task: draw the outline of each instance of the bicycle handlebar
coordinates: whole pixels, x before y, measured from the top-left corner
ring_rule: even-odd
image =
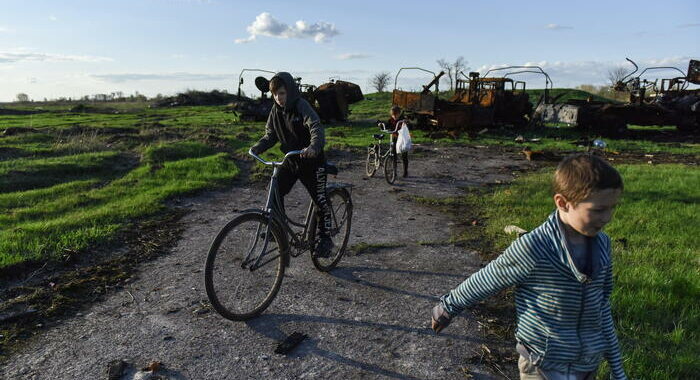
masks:
[[[300,155],[303,151],[301,150],[290,151],[286,153],[282,161],[278,162],[272,161],[267,161],[263,159],[254,153],[253,154],[252,149],[249,149],[248,154],[250,155],[262,163],[266,165],[278,166],[282,165],[287,158],[288,157],[296,155]]]
[[[389,134],[390,133],[397,133],[399,129],[398,130],[399,125],[403,123],[407,124],[408,123],[405,118],[401,120],[398,120],[396,123],[396,129],[393,131],[389,131],[387,128],[386,130],[386,125],[384,122],[380,122],[376,123],[380,126],[380,131],[383,133]]]

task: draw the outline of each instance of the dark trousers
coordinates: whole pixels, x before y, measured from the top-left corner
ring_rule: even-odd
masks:
[[[331,226],[331,212],[327,196],[326,183],[327,185],[327,177],[325,165],[325,159],[307,159],[296,157],[289,157],[279,169],[278,178],[279,193],[282,200],[291,190],[298,179],[300,180],[308,192],[316,206],[317,214],[319,220],[318,227],[320,237],[328,236]]]
[[[401,152],[401,157],[403,164],[403,174],[406,175],[408,168],[408,152],[403,152],[402,154]],[[396,143],[395,139],[393,139],[391,145],[392,152],[394,155],[396,160],[397,158]]]

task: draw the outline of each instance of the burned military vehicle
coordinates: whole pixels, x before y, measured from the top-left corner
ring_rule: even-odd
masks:
[[[301,77],[296,77],[295,81],[302,97],[308,101],[319,115],[323,122],[336,121],[346,121],[350,112],[349,105],[364,99],[363,95],[359,86],[353,83],[340,80],[332,80],[319,86],[302,83]],[[269,81],[275,73],[270,71],[255,69],[244,69],[239,76],[238,93],[238,99],[229,105],[230,110],[239,114],[241,120],[252,121],[266,121],[274,100],[268,95],[269,89]],[[263,76],[255,77],[255,87],[262,92],[258,99],[248,98],[242,95],[241,86],[244,82],[242,75],[247,71],[256,71],[268,73],[269,79]]]
[[[449,101],[462,103],[476,106],[475,112],[483,114],[481,119],[485,121],[481,125],[497,126],[507,125],[519,128],[528,126],[532,121],[533,105],[526,90],[526,81],[516,80],[509,77],[525,74],[538,74],[545,77],[545,85],[543,99],[546,100],[552,87],[552,82],[548,74],[540,66],[508,66],[506,67],[490,69],[482,76],[477,72],[472,72],[467,76],[462,71],[458,74],[462,77],[457,79],[455,94]],[[491,73],[505,71],[502,77],[488,77]]]
[[[269,79],[264,76],[257,76],[254,81],[255,86],[261,93],[260,97],[256,99],[244,96],[240,88],[245,82],[243,74],[247,72],[260,72],[268,74],[267,76],[271,79],[275,72],[261,69],[243,69],[239,75],[238,83],[237,96],[236,100],[228,104],[228,109],[233,112],[237,113],[241,121],[266,121],[273,104],[273,99],[266,94],[269,92]]]
[[[414,119],[417,127],[435,131],[446,131],[452,134],[461,132],[474,133],[484,128],[505,125],[524,127],[530,123],[533,106],[525,89],[525,82],[512,80],[506,76],[539,70],[547,77],[547,90],[551,85],[549,78],[540,68],[526,67],[530,70],[520,70],[521,66],[510,66],[505,68],[490,70],[482,78],[478,72],[472,72],[468,76],[460,72],[456,81],[455,95],[447,99],[440,99],[438,83],[444,72],[437,74],[422,68],[413,67],[401,68],[396,76],[392,99],[393,104],[402,107],[407,117]],[[404,70],[416,70],[432,74],[433,78],[420,92],[408,92],[398,88],[398,76]],[[487,77],[490,73],[501,70],[511,70],[502,77]]]
[[[568,124],[583,130],[602,135],[615,136],[624,135],[628,125],[650,126],[655,125],[675,125],[679,130],[697,134],[700,130],[700,89],[689,89],[691,84],[700,84],[700,61],[690,60],[687,74],[675,67],[649,67],[643,70],[638,75],[633,76],[639,69],[637,64],[627,59],[635,68],[613,86],[614,90],[629,93],[629,102],[621,104],[590,100],[571,100],[557,105],[555,101],[538,105],[534,116],[543,122]],[[681,75],[675,77],[650,80],[642,77],[647,73],[660,70],[673,70]]]
[[[407,118],[412,119],[414,124],[417,128],[431,130],[458,130],[463,128],[466,124],[469,111],[469,107],[459,104],[448,104],[448,102],[439,98],[439,84],[440,78],[445,74],[442,70],[437,76],[434,72],[422,68],[414,67],[400,68],[395,77],[394,89],[392,93],[392,104],[400,106],[403,110],[404,114]],[[404,91],[398,88],[398,80],[400,73],[405,70],[415,70],[424,72],[432,75],[432,78],[428,84],[423,86],[423,90],[419,92]],[[434,90],[430,91],[433,86]]]

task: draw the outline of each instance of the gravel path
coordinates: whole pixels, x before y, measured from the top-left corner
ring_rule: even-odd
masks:
[[[373,179],[365,179],[363,158],[347,154],[337,158],[341,171],[338,177],[329,180],[354,184],[352,195],[355,206],[350,246],[360,243],[404,243],[402,247],[374,249],[345,256],[337,269],[328,274],[317,272],[307,254],[292,260],[277,298],[262,316],[246,323],[227,321],[205,307],[207,300],[203,285],[203,267],[208,246],[218,230],[240,210],[263,205],[265,194],[264,183],[205,194],[179,202],[192,211],[183,218],[186,228],[178,244],[168,254],[145,264],[124,287],[81,313],[32,339],[0,369],[1,379],[72,379],[105,378],[109,361],[120,359],[129,363],[123,379],[147,378],[139,369],[152,361],[161,361],[166,370],[161,373],[171,379],[248,379],[463,378],[500,378],[489,366],[468,364],[466,360],[486,342],[469,312],[437,337],[429,328],[429,312],[437,297],[479,268],[480,260],[476,253],[449,245],[421,245],[417,242],[444,241],[450,236],[449,220],[437,211],[407,200],[405,195],[440,197],[459,195],[462,187],[511,181],[514,172],[531,167],[529,163],[516,154],[476,148],[440,148],[420,147],[412,158],[409,177],[390,187],[379,174]],[[272,353],[277,344],[293,331],[308,334],[308,338],[287,356]],[[298,184],[285,202],[293,214],[305,211],[308,197]]]

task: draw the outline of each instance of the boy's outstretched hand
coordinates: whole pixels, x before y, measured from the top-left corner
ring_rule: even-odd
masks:
[[[315,149],[310,146],[304,148],[301,153],[300,156],[303,158],[314,158],[316,157],[318,153]]]
[[[431,322],[431,327],[436,333],[440,333],[443,329],[449,325],[451,321],[451,317],[443,308],[441,303],[439,303],[432,309]]]

